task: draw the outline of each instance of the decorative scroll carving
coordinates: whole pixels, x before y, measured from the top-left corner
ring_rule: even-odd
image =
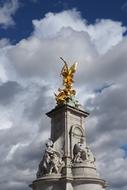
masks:
[[[39,165],[39,168],[37,174],[37,178],[41,177],[46,174],[59,173],[61,170],[63,163],[63,161],[62,161],[60,153],[56,151],[55,150],[53,146],[54,146],[53,142],[50,140],[47,144],[46,142],[46,147],[43,158]]]

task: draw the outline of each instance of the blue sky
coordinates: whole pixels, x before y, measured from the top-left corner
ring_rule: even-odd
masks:
[[[0,171],[0,185],[2,190],[27,190],[29,185],[35,178],[39,162],[40,162],[45,142],[50,137],[50,120],[44,115],[56,105],[54,93],[63,84],[59,75],[62,65],[60,58],[61,55],[70,65],[76,61],[79,63],[75,78],[74,86],[77,92],[76,97],[82,105],[90,114],[86,122],[87,142],[96,157],[98,170],[102,177],[107,180],[109,186],[109,190],[127,190],[127,100],[127,34],[127,0],[71,0],[65,1],[49,0],[45,1],[41,0],[0,0],[0,161]]]

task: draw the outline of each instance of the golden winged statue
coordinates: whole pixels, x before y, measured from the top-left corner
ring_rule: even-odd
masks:
[[[73,82],[74,82],[73,79],[75,71],[76,73],[77,66],[77,62],[74,64],[69,68],[65,60],[61,57],[59,58],[62,59],[65,64],[63,67],[61,71],[61,75],[63,76],[63,85],[69,87],[71,87]]]
[[[76,72],[77,66],[77,62],[75,63],[69,68],[67,63],[61,56],[60,58],[64,63],[64,65],[61,71],[60,75],[63,76],[63,84],[64,88],[62,89],[59,88],[58,91],[60,92],[57,94],[55,94],[56,101],[58,105],[60,104],[64,104],[68,102],[70,100],[72,100],[72,97],[75,96],[76,92],[72,87],[72,85],[74,82],[73,77],[74,79],[74,73]]]

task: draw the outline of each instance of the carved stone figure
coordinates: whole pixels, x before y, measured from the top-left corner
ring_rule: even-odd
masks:
[[[45,174],[58,173],[59,173],[63,163],[61,157],[60,158],[60,153],[56,151],[55,150],[53,147],[54,145],[52,141],[50,140],[47,144],[46,142],[46,147],[44,155],[42,161],[40,163],[39,168],[37,173],[37,177],[40,177]]]
[[[91,164],[95,164],[95,158],[92,152],[89,147],[84,147],[83,140],[82,138],[81,141],[75,144],[73,150],[73,157],[74,155],[73,160],[73,162],[76,163],[81,163],[85,161],[89,162]]]
[[[73,154],[74,158],[73,156],[73,162],[76,163],[81,163],[87,159],[87,155],[86,150],[82,142],[79,142],[75,144],[73,150]]]
[[[87,151],[88,158],[87,159],[91,164],[95,164],[95,158],[92,152],[89,147],[86,147]]]

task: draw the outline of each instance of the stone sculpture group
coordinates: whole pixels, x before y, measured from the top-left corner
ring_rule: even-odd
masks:
[[[38,178],[46,174],[59,173],[61,170],[62,164],[63,166],[63,161],[62,161],[60,153],[54,150],[54,144],[52,140],[48,140],[50,141],[46,143],[46,148],[44,153],[43,158],[39,165],[39,170],[38,168],[37,176]]]
[[[92,153],[90,149],[91,148],[85,147],[84,148],[84,144],[81,142],[79,142],[75,144],[73,150],[73,163],[83,163],[85,161],[90,162],[88,163],[94,164],[95,162],[95,158]]]
[[[64,165],[64,163],[62,159],[62,155],[57,151],[54,148],[54,144],[52,140],[50,139],[46,144],[46,148],[44,153],[42,161],[40,162],[37,174],[37,178],[39,178],[43,176],[44,175],[48,174],[57,173],[55,174],[61,173],[62,168]],[[95,158],[92,153],[90,149],[89,148],[84,146],[83,141],[82,139],[81,142],[76,143],[73,148],[73,152],[72,165],[76,163],[80,163],[87,162],[95,166]]]

